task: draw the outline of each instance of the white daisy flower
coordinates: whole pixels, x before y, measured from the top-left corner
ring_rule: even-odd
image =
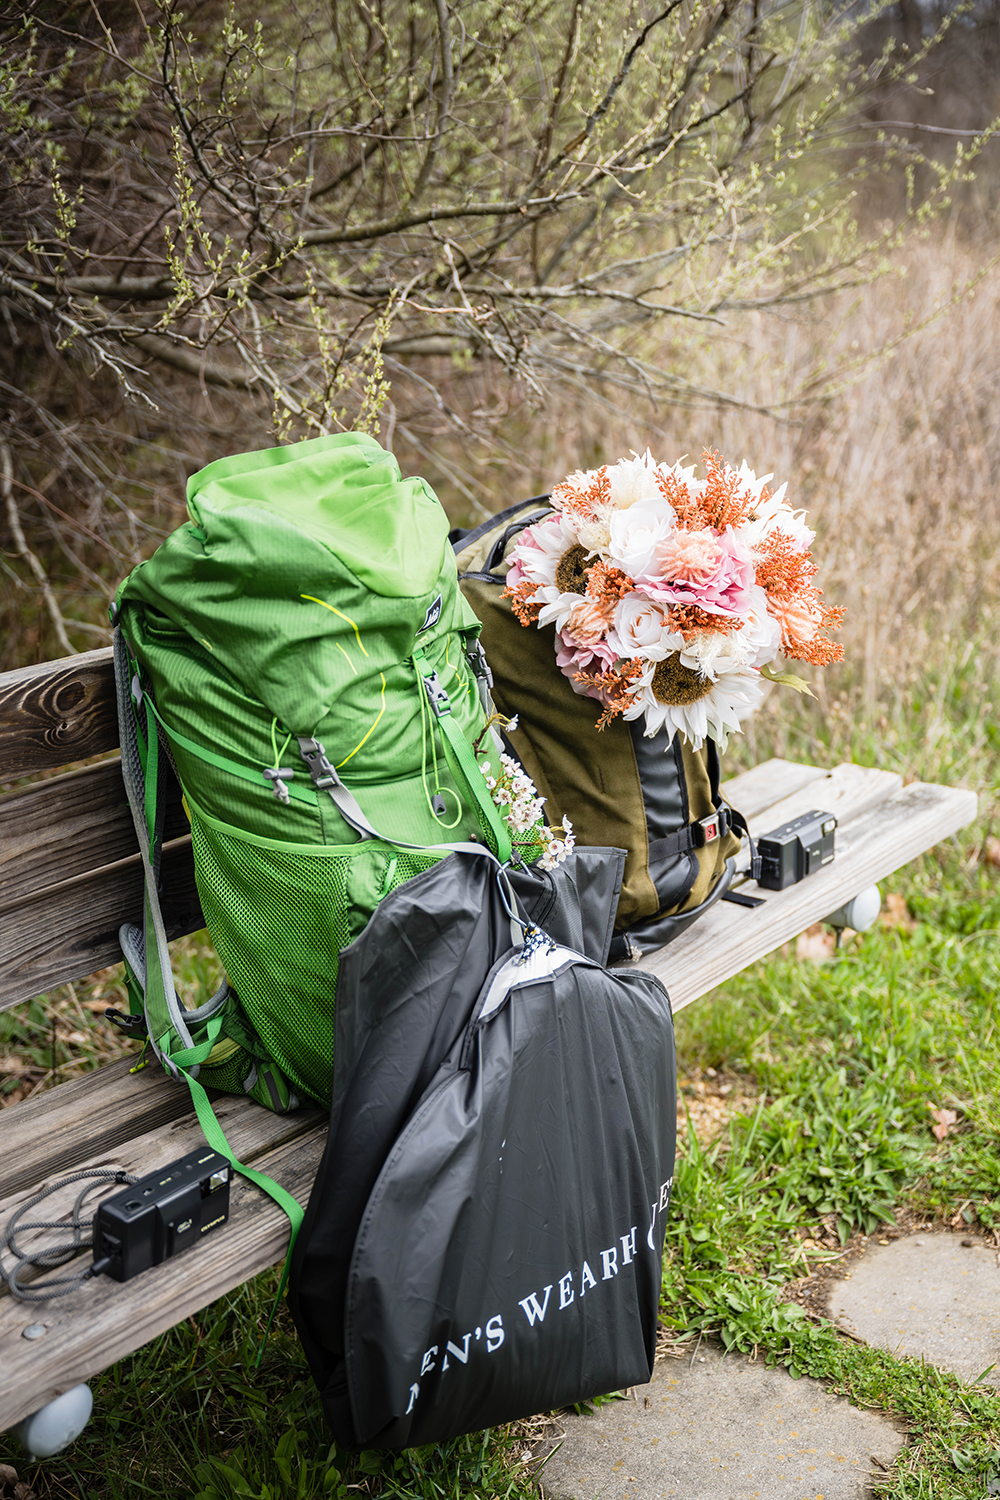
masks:
[[[678,655],[659,663],[650,663],[642,674],[632,682],[633,701],[624,712],[625,719],[632,720],[645,716],[644,737],[651,737],[665,729],[669,730],[668,746],[679,729],[697,751],[707,738],[712,738],[724,749],[730,730],[739,732],[741,720],[758,708],[763,699],[763,686],[758,672],[744,668],[722,672],[714,682],[682,663]]]

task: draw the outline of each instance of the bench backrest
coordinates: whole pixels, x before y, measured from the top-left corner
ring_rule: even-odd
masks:
[[[122,960],[117,931],[124,921],[142,922],[143,882],[137,843],[121,776],[112,650],[105,649],[0,674],[0,785],[15,786],[0,796],[0,1010]],[[204,926],[195,886],[189,832],[175,783],[168,804],[161,902],[170,937],[178,937]],[[71,764],[93,761],[52,775]]]

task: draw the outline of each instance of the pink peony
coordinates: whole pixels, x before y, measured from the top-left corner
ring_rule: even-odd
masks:
[[[752,590],[755,584],[755,561],[752,553],[733,528],[729,527],[717,537],[706,531],[687,533],[694,540],[690,546],[680,540],[674,547],[674,533],[658,550],[658,557],[663,557],[661,573],[648,571],[634,578],[636,590],[660,605],[673,603],[698,607],[706,612],[747,618],[753,606]],[[676,560],[684,570],[684,576],[671,576],[667,569]]]
[[[673,531],[657,549],[657,560],[664,578],[693,586],[704,585],[717,573],[722,560],[722,548],[713,533],[708,528],[697,531],[685,531],[678,528]]]
[[[556,639],[563,649],[557,650],[556,661],[577,694],[591,697],[601,702],[605,702],[605,695],[595,685],[582,683],[576,680],[576,674],[598,675],[613,665],[618,659],[606,640],[600,640],[591,645],[577,645],[567,640],[563,632],[557,630]]]

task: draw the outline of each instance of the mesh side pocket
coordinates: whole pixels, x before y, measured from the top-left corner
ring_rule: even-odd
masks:
[[[404,853],[376,843],[361,843],[345,854],[330,855],[277,849],[224,832],[216,822],[208,823],[192,808],[192,838],[199,895],[211,938],[245,1012],[265,1048],[298,1094],[321,1104],[329,1103],[334,1049],[334,1010],[339,952],[365,927],[380,899],[396,886],[436,862],[440,855]]]

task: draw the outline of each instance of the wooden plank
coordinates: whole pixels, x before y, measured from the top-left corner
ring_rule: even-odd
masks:
[[[123,922],[141,923],[144,902],[142,868],[138,854],[90,875],[49,888],[0,920],[0,1010],[42,994],[61,983],[83,978],[99,969],[121,961],[117,932]],[[169,938],[176,938],[204,927],[194,879],[193,860],[189,835],[166,849],[162,868],[163,886],[161,901]]]
[[[724,782],[721,789],[723,797],[749,820],[763,813],[775,803],[812,782],[821,779],[827,774],[823,768],[773,757]]]
[[[814,808],[835,814],[841,828],[891,796],[902,787],[902,776],[893,772],[844,763],[801,785],[794,791],[748,817],[752,833],[757,837]]]
[[[73,1172],[99,1167],[116,1169],[141,1176],[205,1144],[205,1138],[191,1104],[190,1094],[185,1085],[174,1089],[187,1108],[170,1121],[138,1136],[123,1136],[98,1150],[92,1149],[73,1165]],[[243,1096],[219,1094],[213,1098],[214,1112],[236,1157],[249,1164],[263,1153],[326,1126],[329,1111],[311,1108],[280,1115]],[[0,1224],[35,1193],[68,1174],[62,1164],[51,1162],[33,1180],[0,1197]],[[46,1202],[44,1219],[61,1219],[70,1212],[81,1185],[71,1184]],[[0,1299],[8,1293],[0,1283]]]
[[[138,854],[138,844],[121,774],[119,758],[44,781],[0,797],[0,913],[16,908],[48,887],[100,871],[103,867]],[[188,829],[179,787],[172,773],[168,777],[165,838],[168,842],[186,834]]]
[[[0,674],[0,783],[36,772],[60,768],[71,762],[114,750],[119,746],[112,649],[102,649]]]
[[[185,1114],[191,1105],[187,1086],[172,1081],[157,1063],[133,1075],[128,1071],[139,1057],[139,1052],[0,1111],[0,1199],[40,1181],[46,1173],[62,1174],[75,1169],[82,1161],[163,1126]]]
[[[243,1097],[220,1095],[215,1102],[215,1112],[236,1158],[250,1165],[264,1153],[326,1127],[328,1111],[309,1108],[281,1116]],[[146,1135],[117,1143],[108,1150],[92,1154],[75,1165],[74,1172],[95,1168],[122,1170],[140,1177],[207,1144],[194,1111],[189,1108],[182,1116]],[[0,1200],[0,1224],[38,1192],[65,1175],[63,1168],[52,1167],[35,1182]],[[44,1205],[44,1219],[54,1222],[69,1222],[81,1184],[78,1180],[57,1191]],[[6,1286],[0,1282],[0,1307],[8,1294]],[[88,1262],[89,1251],[81,1251],[79,1258],[84,1269]],[[99,1201],[110,1189],[96,1190],[94,1200]],[[32,1273],[24,1281],[36,1279]]]
[[[230,1222],[209,1236],[203,1243],[122,1285],[101,1276],[64,1299],[45,1304],[22,1305],[7,1297],[0,1306],[0,1346],[4,1351],[4,1379],[0,1399],[0,1431],[135,1350],[282,1258],[289,1240],[288,1222],[282,1211],[258,1189],[238,1178],[233,1185]],[[253,1165],[278,1181],[305,1205],[322,1154],[325,1132],[317,1130],[258,1157]],[[31,1342],[21,1337],[25,1326],[41,1322],[46,1335]]]
[[[977,808],[975,792],[914,782],[838,830],[837,856],[831,865],[782,892],[761,892],[767,904],[752,910],[719,902],[670,945],[644,957],[637,966],[659,977],[669,992],[675,1012],[828,915],[867,886],[888,875],[974,819]]]

